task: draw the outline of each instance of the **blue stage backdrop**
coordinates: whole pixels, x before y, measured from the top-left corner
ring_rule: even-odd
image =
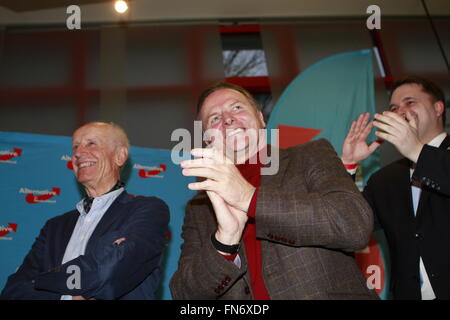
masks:
[[[0,211],[0,251],[2,255],[0,270],[0,288],[4,287],[8,276],[18,268],[44,224],[48,219],[74,209],[76,204],[84,195],[83,190],[76,182],[70,160],[71,154],[71,138],[67,137],[5,132],[0,132],[0,200],[2,204]],[[160,292],[160,299],[171,299],[170,291],[168,286],[170,278],[175,271],[180,253],[181,237],[181,228],[183,223],[185,204],[195,193],[187,188],[187,184],[195,179],[182,176],[180,167],[172,163],[169,150],[165,150],[131,147],[129,160],[122,173],[122,177],[126,184],[128,192],[134,195],[153,196],[159,197],[167,203],[170,209],[170,220],[167,249],[165,253],[164,266],[165,273]]]

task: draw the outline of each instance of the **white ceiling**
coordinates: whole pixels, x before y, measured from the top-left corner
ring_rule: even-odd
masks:
[[[270,19],[310,18],[329,17],[358,17],[369,16],[366,12],[368,6],[375,4],[381,7],[381,16],[424,16],[424,10],[420,0],[188,0],[130,0],[130,9],[125,19],[132,22],[191,21],[224,20],[241,22]],[[68,16],[65,9],[68,4],[80,4],[82,24],[87,23],[118,22],[121,18],[113,11],[113,0],[86,0],[82,1],[50,0],[0,0],[0,25],[19,25],[64,24]],[[450,0],[425,0],[432,16],[443,16],[450,17]]]

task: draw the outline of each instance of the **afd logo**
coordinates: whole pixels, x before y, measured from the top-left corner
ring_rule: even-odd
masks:
[[[62,161],[66,161],[67,162],[66,165],[67,169],[71,170],[75,169],[73,167],[73,165],[72,161],[71,156],[67,155],[63,155],[61,158]]]
[[[0,150],[0,163],[8,163],[15,164],[18,162],[12,159],[19,157],[20,157],[22,153],[22,149],[18,148],[14,148],[13,151],[7,150]]]
[[[161,163],[159,167],[151,166],[145,166],[138,164],[134,164],[133,168],[138,170],[138,173],[139,177],[144,178],[163,178],[162,172],[166,172],[166,165]]]
[[[0,228],[0,240],[11,240],[14,238],[10,237],[4,237],[7,235],[13,232],[16,232],[17,230],[18,225],[14,223],[8,223],[8,225],[7,226],[1,225]]]
[[[58,196],[59,196],[61,191],[60,188],[53,187],[51,191],[49,190],[34,190],[26,188],[20,188],[19,193],[24,194],[26,194],[25,198],[26,202],[31,204],[42,203],[56,203],[56,200],[52,200],[53,197]]]

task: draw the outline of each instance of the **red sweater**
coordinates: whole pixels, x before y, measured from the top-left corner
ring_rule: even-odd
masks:
[[[254,193],[247,213],[248,217],[248,220],[243,233],[243,237],[248,263],[248,267],[250,274],[253,295],[255,300],[271,300],[265,286],[262,274],[262,264],[261,241],[256,238],[256,227],[255,223],[256,205],[259,185],[260,187],[261,175],[260,170],[262,166],[258,161],[258,164],[251,164],[247,163],[236,166],[244,178],[256,188]],[[230,256],[223,256],[229,260],[233,261],[236,255],[232,255]]]

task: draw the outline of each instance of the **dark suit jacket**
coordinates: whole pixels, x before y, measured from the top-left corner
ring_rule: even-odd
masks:
[[[419,158],[412,178],[423,185],[416,217],[414,215],[411,190],[410,171],[411,162],[405,158],[397,161],[381,169],[370,178],[364,191],[364,195],[372,207],[377,219],[376,224],[383,228],[389,245],[391,262],[392,288],[395,299],[421,299],[419,276],[419,257],[421,256],[434,291],[438,299],[450,299],[450,152],[446,150],[450,145],[450,138],[447,136],[439,148],[424,146]]]
[[[75,210],[48,220],[17,272],[9,277],[2,294],[2,299],[60,299],[61,295],[81,295],[86,298],[107,299],[153,299],[161,278],[161,268],[160,264],[165,246],[168,227],[169,209],[163,201],[154,197],[131,197],[125,190],[115,200],[97,225],[86,247],[85,254],[62,265],[61,264],[66,248],[77,221],[79,213]],[[67,285],[68,278],[75,273],[67,267],[74,265],[80,267],[81,289],[69,289]],[[114,241],[123,236],[127,239],[119,245],[112,244]]]
[[[372,211],[348,175],[330,144],[324,139],[280,151],[280,164],[278,174],[271,176],[263,176],[257,197],[256,216],[256,228],[257,236],[262,242],[262,258],[263,278],[271,299],[377,299],[377,294],[367,289],[365,280],[355,262],[352,251],[364,247],[368,242],[372,231],[373,221]],[[242,242],[239,253],[242,262],[241,269],[220,255],[210,242],[210,235],[218,229],[214,212],[206,194],[202,191],[188,203],[182,234],[184,241],[178,269],[171,280],[170,287],[174,299],[252,299],[251,284],[244,245]]]

